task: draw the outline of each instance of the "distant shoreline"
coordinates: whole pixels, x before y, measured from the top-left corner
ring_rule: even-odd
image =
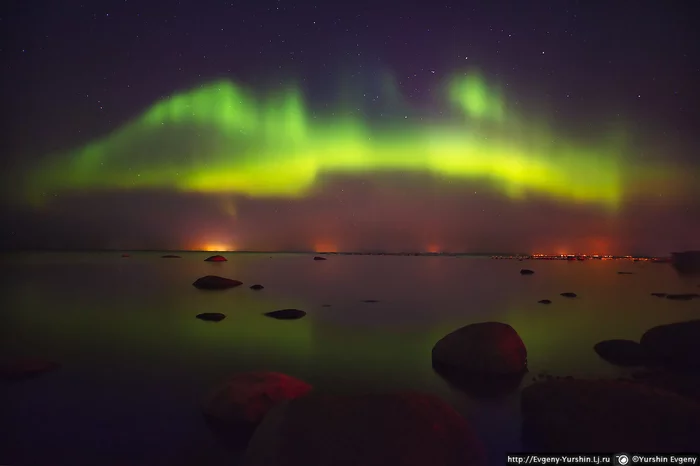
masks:
[[[34,248],[30,249],[10,249],[0,250],[0,253],[157,253],[161,254],[180,253],[240,254],[274,254],[278,255],[287,254],[359,256],[409,256],[432,257],[488,257],[496,259],[529,260],[565,260],[618,259],[643,259],[648,260],[659,259],[661,256],[645,255],[602,255],[580,254],[565,255],[555,254],[544,254],[476,252],[373,252],[351,251],[338,252],[298,251],[262,251],[248,250],[226,251],[195,250],[157,249],[49,249]]]

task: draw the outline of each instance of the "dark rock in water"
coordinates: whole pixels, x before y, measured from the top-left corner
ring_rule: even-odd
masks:
[[[687,251],[681,252],[671,253],[671,263],[674,269],[681,275],[700,275],[700,251]]]
[[[284,374],[272,372],[248,372],[234,375],[216,387],[205,398],[202,404],[202,411],[207,422],[219,437],[227,443],[234,444],[240,443],[242,447],[247,443],[254,430],[272,408],[281,403],[308,394],[313,388],[305,382]]]
[[[192,285],[199,289],[217,290],[233,288],[242,285],[242,282],[235,280],[217,276],[210,276],[212,275],[202,277],[196,280]]]
[[[331,307],[331,304],[322,304],[321,308],[322,307],[327,308],[327,307]]]
[[[181,258],[181,256],[177,255],[164,255],[160,257],[162,258],[171,259]]]
[[[622,275],[630,275],[634,274],[634,272],[618,271],[617,274]]]
[[[251,288],[249,289],[254,290],[260,290],[264,289],[264,286],[259,284],[255,284],[249,287]]]
[[[543,304],[551,304],[552,302],[551,300],[547,299],[542,299],[544,300],[539,300],[538,303]]]
[[[61,367],[59,363],[53,361],[40,359],[18,359],[0,362],[0,379],[14,381],[32,378]]]
[[[271,317],[276,319],[287,320],[292,320],[299,319],[305,316],[306,312],[301,310],[295,309],[281,309],[283,310],[278,310],[266,313],[265,314],[266,316]]]
[[[519,335],[510,325],[497,322],[484,322],[465,326],[447,335],[437,342],[432,351],[432,362],[434,370],[452,384],[470,393],[480,396],[499,396],[517,388],[527,369],[527,350]]]
[[[128,258],[131,256],[128,254],[122,254],[121,257],[124,258]]]
[[[620,366],[641,366],[649,363],[649,358],[644,349],[640,344],[634,341],[621,339],[615,339],[613,340],[607,340],[597,343],[594,347],[595,352],[603,359],[612,364]]]
[[[313,259],[313,260],[318,261],[323,261],[327,260],[327,258],[318,256],[315,256]]]
[[[220,255],[213,255],[215,256],[211,256],[205,259],[205,261],[214,262],[224,262],[228,260],[224,257]]]
[[[372,299],[368,299],[361,301],[364,303],[378,303],[379,301],[380,300]]]
[[[484,446],[466,420],[442,400],[432,395],[412,393],[346,396],[325,396],[312,394],[283,403],[272,409],[254,433],[242,462],[242,466],[353,466],[357,465],[426,466],[483,466],[487,463]]]
[[[654,292],[650,294],[652,295],[651,296],[662,298],[666,297],[668,293]]]
[[[560,293],[561,296],[569,298],[576,298],[577,296],[577,294],[572,292],[563,292],[565,293]]]
[[[535,273],[533,270],[527,269],[521,269],[520,272],[521,275],[531,275]]]
[[[697,449],[697,440],[700,436],[700,405],[686,398],[631,382],[613,381],[569,380],[562,379],[536,383],[524,389],[521,398],[521,406],[523,417],[523,438],[526,450],[569,452],[625,451],[653,451],[657,452],[690,451]]]
[[[196,316],[196,318],[202,320],[207,321],[218,322],[226,318],[225,314],[219,313],[201,313]]]
[[[700,295],[693,293],[687,293],[683,294],[670,294],[666,295],[666,298],[672,300],[688,301],[696,298],[700,297]]]
[[[681,372],[693,372],[700,373],[700,325],[700,320],[692,320],[653,327],[642,335],[640,343],[647,353],[663,366]]]

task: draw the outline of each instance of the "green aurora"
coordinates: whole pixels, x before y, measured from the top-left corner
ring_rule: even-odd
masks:
[[[602,143],[584,146],[563,141],[544,126],[509,112],[503,96],[478,73],[460,74],[448,82],[444,94],[454,106],[454,115],[446,121],[429,122],[407,117],[378,129],[356,114],[338,112],[322,117],[309,111],[300,90],[292,87],[262,98],[229,81],[215,82],[159,101],[141,115],[105,137],[66,154],[48,158],[31,172],[26,188],[26,199],[40,207],[49,193],[68,191],[162,189],[184,192],[235,194],[258,198],[268,197],[301,198],[310,194],[326,174],[361,174],[385,171],[427,173],[447,179],[485,181],[512,200],[523,199],[529,193],[571,202],[593,204],[616,210],[625,195],[623,138],[618,135],[602,138]]]

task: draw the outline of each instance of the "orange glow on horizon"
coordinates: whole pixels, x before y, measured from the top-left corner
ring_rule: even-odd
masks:
[[[224,252],[235,251],[235,246],[231,245],[216,243],[208,243],[203,245],[200,250],[211,252]]]
[[[319,242],[314,245],[314,251],[318,253],[326,252],[330,252],[334,253],[338,252],[338,246],[332,243],[323,242]]]
[[[441,252],[441,248],[439,245],[435,244],[429,244],[427,248],[427,252],[432,253],[437,253]]]

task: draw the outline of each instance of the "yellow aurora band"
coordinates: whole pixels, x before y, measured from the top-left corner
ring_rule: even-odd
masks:
[[[358,174],[384,171],[421,172],[455,180],[483,180],[512,199],[519,199],[530,193],[581,203],[592,203],[614,209],[619,206],[623,193],[620,137],[606,137],[601,144],[584,147],[559,140],[548,130],[509,112],[502,96],[477,73],[459,75],[448,83],[445,94],[454,106],[456,113],[444,121],[427,122],[403,116],[379,129],[371,127],[367,120],[345,112],[320,117],[309,111],[299,90],[292,88],[262,99],[229,81],[216,82],[161,100],[139,117],[107,136],[70,153],[50,158],[31,173],[26,194],[32,202],[40,205],[48,193],[71,190],[114,189],[166,189],[184,192],[227,193],[258,197],[300,198],[310,194],[324,174]]]

